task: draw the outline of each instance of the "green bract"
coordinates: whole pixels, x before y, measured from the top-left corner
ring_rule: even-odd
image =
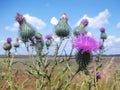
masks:
[[[82,70],[85,70],[87,66],[90,62],[92,60],[91,57],[91,53],[89,52],[84,52],[84,53],[80,51],[77,52],[75,58],[76,56],[76,63],[80,66]]]
[[[42,34],[40,33],[36,33],[35,36],[36,39],[41,39],[42,38]]]
[[[46,47],[51,47],[49,46],[53,43],[52,42],[51,40],[47,40],[46,43]]]
[[[6,51],[11,49],[12,47],[11,43],[4,43],[3,49],[6,50]]]
[[[75,36],[80,34],[84,34],[85,33],[84,26],[82,24],[78,26],[74,29],[74,32],[73,32]]]
[[[20,31],[19,31],[21,38],[23,42],[27,42],[29,40],[35,35],[35,31],[30,25],[25,22],[22,22],[20,25]]]
[[[100,38],[105,40],[106,38],[107,40],[107,36],[105,32],[102,32]]]
[[[62,37],[67,37],[70,33],[70,29],[71,29],[67,22],[67,20],[68,20],[66,15],[65,14],[63,15],[62,16],[59,22],[55,27],[55,32],[57,36]]]
[[[19,42],[15,42],[14,44],[14,48],[15,46],[16,48],[19,47]]]

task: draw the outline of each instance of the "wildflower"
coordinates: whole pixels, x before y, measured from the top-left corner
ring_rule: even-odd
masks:
[[[88,20],[87,19],[83,19],[80,24],[84,25],[85,28],[88,24]]]
[[[12,46],[11,44],[12,40],[9,36],[9,39],[8,37],[6,41],[8,42],[4,43],[3,48],[5,51],[11,51],[9,50],[13,47]]]
[[[103,43],[106,38],[107,40],[107,36],[105,32],[105,28],[101,27],[103,28],[100,28],[101,33],[100,37],[103,41]]]
[[[49,35],[46,35],[45,38],[49,40],[53,38],[52,37],[49,33]]]
[[[105,32],[105,28],[103,27],[101,27],[100,30],[102,33]]]
[[[52,37],[51,35],[46,35],[46,37],[44,37],[48,40],[46,40],[46,44],[47,50],[49,48],[52,43],[52,39],[51,41]]]
[[[81,65],[82,70],[85,70],[88,64],[90,63],[92,54],[91,52],[94,51],[98,50],[100,46],[99,42],[94,39],[93,37],[85,35],[78,35],[78,36],[74,38],[72,42],[73,46],[73,47],[77,49],[76,58],[77,65],[78,63],[80,67]]]
[[[98,50],[100,47],[100,43],[93,38],[93,37],[85,35],[83,36],[84,35],[79,35],[79,36],[74,38],[72,42],[74,48],[75,48],[79,51],[80,49],[83,53],[86,52],[90,52]]]
[[[9,36],[7,39],[7,43],[11,43],[12,40]]]
[[[59,23],[55,26],[55,32],[57,36],[62,37],[67,37],[70,33],[70,28],[71,30],[70,26],[69,26],[67,21],[68,21],[67,15],[65,14],[63,14],[60,19]]]
[[[96,76],[97,82],[100,78],[101,80],[101,74],[97,73]]]

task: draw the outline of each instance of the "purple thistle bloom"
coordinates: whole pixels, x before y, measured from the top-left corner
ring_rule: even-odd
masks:
[[[21,22],[25,21],[25,18],[19,13],[17,13],[16,17],[16,21],[20,22],[18,23],[21,24]]]
[[[83,24],[85,26],[89,25],[88,24],[88,20],[87,19],[83,19],[81,22],[81,24]]]
[[[96,41],[93,37],[85,35],[80,35],[76,37],[75,37],[72,42],[73,43],[73,47],[77,49],[78,50],[82,50],[83,54],[85,52],[89,52],[98,50],[100,47],[100,42]]]
[[[91,73],[94,73],[95,71],[96,70],[92,69],[88,71]]]
[[[101,27],[100,30],[102,33],[105,32],[105,28],[103,27]]]
[[[98,79],[96,80],[101,79],[101,75],[98,73],[97,75],[96,73],[96,79]]]
[[[9,36],[7,39],[7,43],[11,43],[12,40]]]
[[[49,33],[49,35],[46,35],[45,38],[49,40],[53,38],[52,37]]]

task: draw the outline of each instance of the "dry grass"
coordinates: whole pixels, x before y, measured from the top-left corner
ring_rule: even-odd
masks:
[[[102,76],[103,74],[101,81],[100,79],[99,84],[98,86],[99,90],[119,90],[117,89],[112,89],[115,85],[112,84],[116,84],[114,78],[115,71],[119,69],[119,68],[116,67],[119,65],[120,65],[120,57],[116,56],[118,57],[103,57],[103,60],[100,62],[103,64],[102,71]],[[21,57],[19,58],[15,58],[14,60],[19,62],[12,66],[14,67],[13,68],[14,78],[15,76],[14,80],[16,84],[17,85],[22,87],[22,84],[24,84],[24,89],[21,90],[34,90],[35,88],[35,79],[28,75],[25,70],[29,68],[25,66],[22,64],[23,63],[27,63],[32,64],[32,60],[31,62],[30,58],[26,57]],[[80,74],[77,74],[75,78],[74,77],[73,81],[72,85],[71,85],[69,90],[81,90],[79,89],[82,88],[79,86],[83,84],[83,78],[84,80],[85,76]],[[55,69],[54,78],[60,70],[64,68],[64,63],[61,64]],[[0,74],[6,73],[6,66],[3,66],[1,62],[0,67]],[[73,58],[70,62],[73,67],[73,71],[75,71],[77,68],[77,64],[76,64],[74,59]],[[0,80],[1,81],[0,84],[0,90],[7,90],[5,89],[5,85],[6,85],[4,80]],[[48,61],[51,63],[53,62],[53,58],[51,57],[50,56]],[[89,68],[92,68],[94,64],[94,60],[89,66]],[[84,87],[82,87],[83,89],[80,89],[82,90],[88,90]],[[0,61],[4,60],[2,59],[4,58],[0,58]],[[20,61],[21,62],[22,62],[21,64]]]

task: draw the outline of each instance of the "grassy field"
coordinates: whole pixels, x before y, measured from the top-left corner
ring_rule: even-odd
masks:
[[[102,63],[102,70],[101,68],[102,77],[100,81],[99,82],[99,86],[98,84],[99,90],[120,90],[120,89],[114,87],[116,87],[115,77],[115,73],[118,71],[120,71],[120,56],[108,56],[106,57],[104,56],[102,61],[99,63]],[[12,70],[13,68],[12,72],[14,76],[14,81],[18,86],[23,87],[21,90],[35,90],[35,78],[30,76],[31,75],[27,74],[26,70],[29,70],[29,68],[21,63],[33,64],[32,63],[32,61],[30,57],[24,56],[16,56],[14,59],[14,61],[17,61],[17,63],[13,65]],[[68,90],[89,90],[84,88],[82,89],[78,89],[79,85],[84,83],[82,83],[85,77],[84,75],[79,74],[78,73],[74,79],[73,78],[73,83]],[[6,73],[7,71],[6,66],[2,64],[1,62],[0,64],[0,90],[6,90],[6,83],[3,79],[2,75]],[[59,72],[60,70],[64,69],[65,63],[61,63],[57,68],[55,68],[54,78],[56,78],[56,76]],[[76,71],[78,66],[75,61],[73,56],[73,59],[70,60],[70,63],[72,67],[72,71],[74,72]],[[88,67],[90,69],[92,69],[93,68],[95,63],[94,62],[94,57],[93,60]],[[49,63],[53,63],[53,57],[49,57],[48,60]],[[4,61],[4,57],[0,57],[0,62]],[[60,57],[59,60],[60,61],[65,57]],[[119,86],[120,88],[120,85]]]

